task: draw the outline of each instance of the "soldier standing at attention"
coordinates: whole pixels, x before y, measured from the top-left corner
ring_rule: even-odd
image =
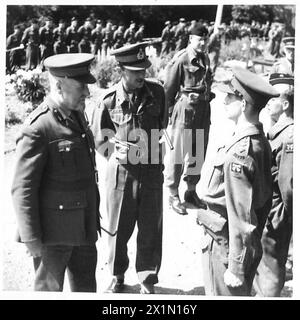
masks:
[[[175,37],[176,41],[176,47],[175,49],[177,52],[185,48],[186,48],[188,35],[187,33],[186,26],[186,22],[185,18],[180,18],[179,23],[179,24],[176,29],[174,37]]]
[[[220,52],[221,47],[222,37],[224,33],[224,29],[222,26],[218,26],[216,32],[212,33],[209,39],[207,47],[209,55],[211,66],[212,73],[212,77],[214,77],[218,64]]]
[[[34,69],[38,66],[40,58],[39,48],[40,40],[39,31],[38,20],[36,19],[32,19],[31,22],[31,26],[25,29],[21,42],[26,48],[26,71]]]
[[[161,39],[162,43],[161,56],[167,55],[170,51],[171,49],[170,45],[171,37],[171,23],[170,21],[166,21],[165,23],[165,27],[162,32]]]
[[[209,67],[209,58],[206,52],[207,35],[208,31],[206,27],[197,27],[193,29],[189,38],[190,43],[186,49],[184,49],[175,55],[167,67],[166,78],[164,85],[171,124],[170,133],[175,148],[174,152],[170,152],[170,161],[166,165],[165,183],[168,188],[170,193],[169,202],[171,208],[179,214],[187,215],[187,211],[181,202],[179,197],[178,190],[182,174],[185,168],[184,179],[187,184],[187,190],[184,196],[185,201],[192,204],[197,207],[201,207],[202,203],[196,192],[196,186],[200,178],[200,167],[198,172],[193,174],[189,174],[188,170],[197,167],[196,159],[191,157],[197,147],[196,140],[196,129],[203,129],[204,133],[203,157],[206,151],[208,139],[210,123],[210,101],[212,97],[211,88],[211,71]],[[185,148],[184,141],[192,140],[192,149],[190,153]],[[178,159],[179,151],[182,150],[181,159]]]
[[[138,229],[137,238],[136,269],[141,287],[140,293],[145,294],[154,293],[154,286],[158,281],[158,273],[160,269],[162,249],[162,197],[163,169],[161,149],[160,144],[151,142],[153,131],[158,131],[166,126],[165,97],[163,87],[157,82],[145,80],[145,70],[152,65],[145,54],[146,42],[122,47],[111,52],[119,63],[122,74],[122,78],[119,83],[108,89],[95,112],[92,118],[92,125],[97,151],[107,156],[104,145],[109,144],[108,139],[114,140],[113,152],[108,160],[106,187],[108,223],[110,231],[112,235],[109,239],[109,267],[113,277],[111,284],[108,289],[109,292],[124,292],[124,276],[129,264],[127,252],[127,244],[134,230],[136,223]],[[151,154],[157,154],[156,161],[152,161]]]
[[[66,34],[65,26],[65,22],[62,18],[61,20],[60,18],[58,27],[53,30],[54,48],[54,54],[60,54],[67,53]]]
[[[7,64],[7,70],[10,72],[14,72],[21,67],[22,54],[21,50],[24,50],[21,48],[17,49],[13,49],[19,47],[20,47],[21,43],[22,34],[20,25],[15,25],[14,28],[14,33],[8,36],[6,44],[7,54],[8,59]]]
[[[112,23],[111,21],[107,21],[106,25],[102,32],[103,35],[102,50],[103,57],[107,57],[108,53],[108,50],[112,48],[113,44],[113,36],[114,32],[112,28]]]
[[[140,24],[139,28],[135,34],[135,41],[138,42],[142,42],[144,37],[144,32],[145,26],[144,24]]]
[[[92,30],[91,35],[91,41],[93,45],[92,48],[92,53],[97,57],[98,55],[98,51],[101,55],[102,39],[103,39],[102,30],[102,20],[100,19],[98,19],[96,23],[96,27]]]
[[[78,33],[78,20],[76,17],[72,17],[71,21],[71,25],[66,29],[66,41],[68,48],[68,52],[71,53],[78,53],[78,44],[80,40],[80,37]]]
[[[44,26],[40,28],[40,37],[41,57],[41,65],[43,65],[44,60],[48,57],[53,55],[54,54],[53,49],[53,21],[51,17],[47,17],[45,20],[45,24]]]
[[[294,101],[294,80],[293,76],[286,74],[280,74],[276,73],[270,75],[269,81],[280,94],[280,97],[271,99],[266,106],[269,112],[273,125],[268,133],[268,138],[270,142],[272,150],[272,166],[273,188],[273,196],[272,207],[266,222],[262,238],[263,255],[256,274],[254,285],[258,296],[273,297],[279,297],[284,285],[286,272],[285,268],[287,260],[290,242],[292,234],[293,208],[293,157]]]
[[[78,45],[78,49],[79,53],[91,53],[91,33],[92,31],[91,18],[87,18],[84,23],[80,28],[79,26],[78,32],[80,40],[79,44]]]
[[[120,23],[117,30],[114,32],[113,39],[113,49],[117,49],[123,46],[124,42],[124,24],[122,23]]]
[[[96,292],[96,281],[95,274],[97,259],[97,253],[95,244],[99,227],[99,196],[96,177],[97,177],[93,136],[84,117],[85,99],[89,94],[87,84],[96,82],[95,78],[89,73],[89,66],[94,57],[86,54],[65,54],[48,57],[43,64],[49,71],[50,93],[47,99],[30,115],[17,139],[16,165],[12,188],[13,202],[17,218],[19,241],[24,242],[33,259],[35,272],[34,291],[63,291],[65,271],[68,272],[71,291],[84,292]]]
[[[285,57],[281,58],[273,65],[271,69],[270,74],[274,73],[278,73],[287,74],[294,76],[294,67],[295,47],[295,38],[293,37],[289,37],[282,39],[282,41],[284,45],[284,51]]]
[[[264,134],[262,125],[259,121],[259,114],[270,98],[280,96],[273,87],[257,75],[245,69],[238,67],[233,69],[234,77],[228,85],[220,85],[219,89],[227,94],[224,101],[225,111],[228,118],[236,123],[235,131],[229,143],[219,149],[215,158],[212,163],[210,173],[203,185],[205,189],[203,199],[208,209],[198,209],[198,222],[204,230],[202,245],[203,254],[202,258],[205,283],[205,291],[207,295],[241,296],[250,296],[254,275],[262,255],[261,236],[264,225],[271,206],[272,194],[272,186],[271,165],[272,157],[270,145]]]
[[[124,36],[124,40],[125,44],[134,44],[136,42],[135,39],[135,32],[136,24],[133,20],[132,22],[131,20],[130,25],[125,31]]]

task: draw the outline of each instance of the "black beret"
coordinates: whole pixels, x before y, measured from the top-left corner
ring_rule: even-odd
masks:
[[[208,34],[208,30],[205,26],[197,24],[196,25],[191,31],[191,35],[194,35],[202,37],[206,37]]]

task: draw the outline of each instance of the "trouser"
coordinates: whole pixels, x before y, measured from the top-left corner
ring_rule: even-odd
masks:
[[[168,41],[164,41],[163,43],[162,41],[161,56],[166,55],[168,54],[170,50],[170,46]]]
[[[109,256],[109,265],[112,275],[121,275],[125,273],[129,265],[129,261],[127,251],[127,244],[137,223],[137,242],[136,263],[135,265],[138,276],[140,282],[154,284],[158,282],[158,273],[161,265],[162,247],[162,165],[152,165],[157,168],[153,168],[151,164],[143,168],[139,165],[130,165],[132,170],[128,170],[127,166],[120,165],[112,156],[109,162],[107,174],[107,207],[109,227],[111,231],[117,230],[117,235],[108,238]]]
[[[279,297],[284,286],[286,271],[285,267],[288,255],[290,242],[292,234],[292,222],[291,215],[284,208],[283,202],[281,206],[272,212],[268,219],[262,235],[262,240],[263,254],[262,259],[258,267],[254,283],[254,287],[258,296],[273,297]]]
[[[34,291],[62,291],[63,289],[65,272],[67,269],[71,292],[96,292],[96,280],[95,275],[97,260],[97,251],[95,245],[85,246],[49,245],[45,245],[42,249],[42,256],[34,259],[33,258],[35,273]]]
[[[67,53],[68,51],[66,44],[60,41],[58,41],[54,43],[54,49],[53,47],[54,53],[55,54],[60,54]]]
[[[31,45],[29,44],[26,51],[26,70],[30,70],[34,69],[38,66],[40,58],[39,53],[39,49],[38,45]]]
[[[170,157],[169,161],[166,165],[165,185],[171,190],[178,190],[182,174],[183,176],[183,180],[187,182],[188,188],[194,189],[200,179],[200,175],[201,169],[205,156],[208,143],[209,131],[209,125],[202,129],[189,129],[171,128],[171,139],[174,146],[174,150],[170,152],[169,157]],[[203,159],[199,158],[197,155],[196,148],[202,152]]]
[[[43,67],[44,60],[48,57],[53,55],[54,54],[53,47],[52,45],[47,45],[49,46],[44,46],[41,51],[41,64]]]
[[[224,274],[228,267],[228,254],[229,250],[228,243],[228,237],[218,237],[214,239],[206,234],[209,239],[206,246],[202,246],[202,269],[206,295],[221,296],[251,296],[251,289],[255,272],[260,260],[260,255],[256,253],[255,257],[247,267],[245,273],[245,280],[242,286],[235,288],[227,286],[224,281]]]

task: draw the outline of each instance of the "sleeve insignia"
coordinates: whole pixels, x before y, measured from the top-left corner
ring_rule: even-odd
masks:
[[[235,163],[231,163],[231,171],[235,173],[241,174],[242,172],[242,165],[240,164]]]
[[[294,149],[294,147],[293,143],[287,143],[285,149],[286,153],[292,153]]]

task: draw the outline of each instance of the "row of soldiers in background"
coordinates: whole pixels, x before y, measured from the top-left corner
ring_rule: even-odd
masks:
[[[23,50],[26,49],[26,70],[34,69],[48,57],[54,54],[69,53],[92,53],[96,56],[106,57],[110,49],[116,49],[126,44],[131,44],[141,42],[144,36],[144,30],[145,26],[141,24],[136,29],[136,23],[132,20],[127,30],[122,22],[118,26],[107,20],[105,27],[103,21],[99,19],[94,24],[90,18],[87,18],[82,26],[78,27],[78,20],[75,16],[71,20],[71,24],[66,29],[66,24],[64,20],[60,19],[57,28],[53,28],[53,18],[47,17],[43,26],[39,28],[39,22],[36,18],[31,20],[31,25],[22,32],[21,25],[14,25],[14,33],[7,38],[7,72],[13,72],[20,67],[23,61]]]

